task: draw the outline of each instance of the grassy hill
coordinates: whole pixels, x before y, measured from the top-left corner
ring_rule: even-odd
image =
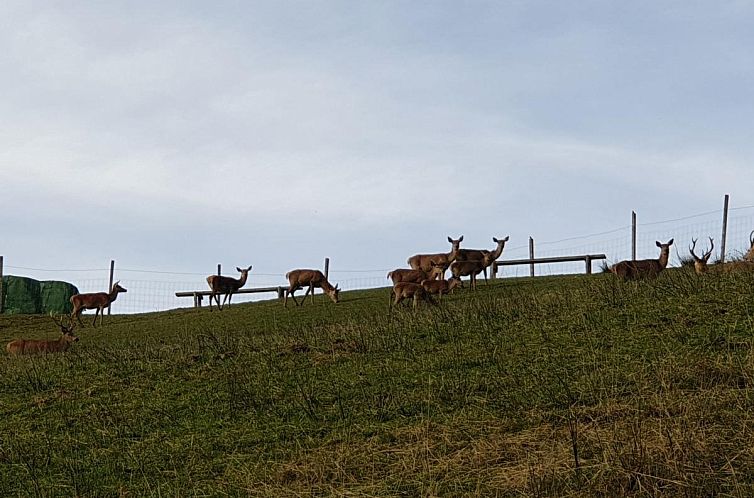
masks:
[[[314,306],[284,308],[276,301],[236,305],[222,312],[190,309],[150,314],[107,317],[104,327],[79,329],[80,341],[64,354],[29,357],[0,357],[0,495],[241,496],[345,495],[350,496],[749,496],[754,494],[754,358],[752,351],[754,273],[699,277],[684,270],[668,270],[657,281],[626,285],[606,275],[501,280],[474,293],[466,289],[444,300],[442,305],[413,311],[407,305],[388,314],[388,289],[344,293],[338,306],[319,295]],[[55,325],[45,316],[0,316],[0,339],[57,337]]]

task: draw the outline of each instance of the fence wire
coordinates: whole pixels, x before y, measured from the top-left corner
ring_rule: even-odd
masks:
[[[122,269],[115,267],[115,279],[128,289],[127,293],[120,294],[112,306],[112,313],[134,313],[153,312],[193,306],[192,298],[179,298],[174,295],[179,291],[192,291],[208,289],[205,278],[213,272],[177,272],[137,269]],[[697,247],[700,251],[709,244],[708,236],[715,240],[714,261],[721,256],[722,214],[719,210],[672,220],[654,221],[637,224],[637,259],[656,258],[659,252],[654,241],[666,242],[673,237],[674,241],[669,266],[679,266],[681,258],[687,258],[692,239],[698,239]],[[631,258],[631,226],[627,225],[598,233],[551,241],[535,241],[535,257],[548,257],[606,253],[608,264]],[[13,265],[6,259],[4,274],[29,277],[38,280],[62,280],[72,283],[82,292],[101,292],[108,288],[110,268],[76,269],[47,269]],[[750,235],[754,229],[754,205],[729,210],[726,252],[726,259],[740,257],[750,247]],[[384,287],[390,283],[385,274],[394,268],[370,269],[339,269],[335,267],[330,269],[330,281],[344,290],[351,290]],[[537,264],[534,271],[537,277],[585,272],[584,262],[567,263]],[[283,274],[251,273],[246,287],[271,287],[288,285]],[[528,241],[516,244],[508,243],[501,260],[525,259],[529,257]],[[499,266],[498,278],[520,277],[529,276],[530,265]],[[234,303],[276,299],[275,293],[263,294],[238,294],[233,297]],[[602,261],[594,261],[592,271],[597,272]]]

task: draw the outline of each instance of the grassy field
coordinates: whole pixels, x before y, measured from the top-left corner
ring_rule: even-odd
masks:
[[[80,341],[64,354],[0,359],[0,496],[661,496],[753,496],[754,492],[754,358],[752,346],[754,274],[742,273],[701,278],[684,270],[668,270],[655,282],[623,284],[606,275],[500,280],[473,293],[466,289],[444,300],[442,305],[412,312],[408,305],[388,313],[388,288],[344,293],[338,306],[319,295],[317,305],[284,309],[279,301],[236,305],[222,313],[190,309],[159,313],[109,317],[103,327],[79,329]],[[1,316],[0,339],[57,337],[55,325],[45,316]]]

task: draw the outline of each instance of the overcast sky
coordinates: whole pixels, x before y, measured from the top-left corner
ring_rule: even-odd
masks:
[[[448,250],[446,237],[464,234],[466,247],[493,247],[491,237],[511,236],[511,243],[524,244],[529,235],[545,240],[598,232],[628,223],[632,208],[655,221],[717,208],[726,192],[739,204],[751,204],[754,187],[754,3],[747,1],[351,1],[199,1],[45,2],[6,0],[0,3],[0,172],[2,219],[0,250],[7,264],[48,268],[101,267],[113,257],[123,267],[209,273],[219,261],[229,267],[254,265],[254,271],[283,274],[291,268],[317,266],[329,255],[334,268],[368,269],[401,267],[412,253]]]

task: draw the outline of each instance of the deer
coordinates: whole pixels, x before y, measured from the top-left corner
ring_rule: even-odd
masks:
[[[118,294],[127,292],[127,290],[119,285],[119,280],[113,284],[111,291],[108,293],[105,292],[78,294],[71,296],[70,301],[73,306],[73,310],[71,314],[71,319],[76,318],[80,325],[84,326],[80,317],[84,310],[91,309],[96,309],[94,318],[92,325],[96,327],[97,316],[100,315],[100,325],[103,325],[104,313],[104,309],[117,299]]]
[[[622,261],[610,267],[610,271],[623,280],[633,280],[643,278],[652,279],[657,278],[664,268],[665,269],[668,263],[670,247],[673,243],[675,239],[671,239],[666,243],[656,242],[657,247],[662,250],[658,259],[635,260],[630,260]]]
[[[392,271],[387,274],[387,278],[391,279],[394,285],[400,282],[407,282],[420,283],[424,280],[428,279],[433,280],[438,278],[438,275],[442,276],[447,268],[443,265],[432,263],[432,268],[429,273],[421,270],[405,269],[400,268]]]
[[[465,249],[459,249],[456,261],[481,261],[486,259],[483,271],[485,282],[487,284],[487,268],[502,255],[506,242],[510,239],[508,235],[502,239],[498,239],[494,237],[492,239],[498,246],[492,251],[487,250]]]
[[[70,318],[68,325],[63,324],[62,317],[57,320],[51,311],[50,315],[51,319],[60,327],[61,335],[57,340],[16,339],[8,343],[6,347],[8,354],[17,355],[41,353],[64,352],[68,349],[73,342],[79,341],[79,337],[73,334],[75,326],[74,320]]]
[[[713,251],[714,247],[714,241],[712,237],[709,238],[711,245],[709,251],[703,253],[701,257],[696,255],[694,251],[697,239],[692,239],[692,244],[689,249],[689,251],[694,261],[694,268],[696,273],[700,275],[706,273],[708,270],[708,261]]]
[[[294,295],[296,290],[307,287],[307,290],[302,301],[301,306],[305,303],[306,298],[311,292],[311,299],[314,303],[314,288],[321,288],[330,298],[336,305],[339,301],[339,294],[340,290],[338,286],[332,286],[321,271],[312,269],[297,269],[291,271],[286,274],[286,278],[289,282],[289,286],[285,293],[284,302],[284,307],[287,307],[288,295],[292,297],[297,306],[300,306]]]
[[[459,278],[463,276],[470,276],[470,287],[473,291],[477,289],[476,280],[477,275],[483,271],[485,267],[485,259],[480,260],[470,261],[457,261],[451,264],[450,269],[453,278]]]
[[[410,257],[407,262],[412,269],[419,270],[429,273],[432,269],[432,262],[439,266],[445,265],[449,265],[456,260],[460,246],[460,244],[463,240],[463,235],[458,239],[453,239],[448,235],[448,240],[452,245],[450,253],[424,254],[417,254]],[[443,273],[442,277],[444,277],[444,270]]]
[[[443,294],[449,294],[457,287],[463,288],[463,281],[459,278],[453,277],[447,280],[443,279],[438,280],[430,279],[426,279],[421,282],[421,285],[427,294],[432,295],[438,294],[438,300],[442,300]]]
[[[206,278],[208,284],[212,292],[209,297],[209,303],[210,311],[212,311],[212,301],[214,296],[219,311],[223,310],[220,302],[219,295],[224,293],[223,304],[224,306],[227,299],[227,307],[231,307],[230,306],[233,293],[237,291],[244,286],[247,280],[249,271],[253,268],[251,264],[248,268],[244,269],[236,267],[241,276],[237,279],[232,277],[217,275],[211,275]]]
[[[413,302],[413,309],[416,309],[418,305],[418,301],[424,301],[436,306],[436,304],[432,297],[424,288],[421,284],[410,282],[398,282],[390,291],[389,309],[392,309],[392,305],[397,305],[405,299],[412,298]]]
[[[754,263],[754,231],[752,231],[749,236],[750,240],[750,247],[743,257],[742,260],[747,262]]]

